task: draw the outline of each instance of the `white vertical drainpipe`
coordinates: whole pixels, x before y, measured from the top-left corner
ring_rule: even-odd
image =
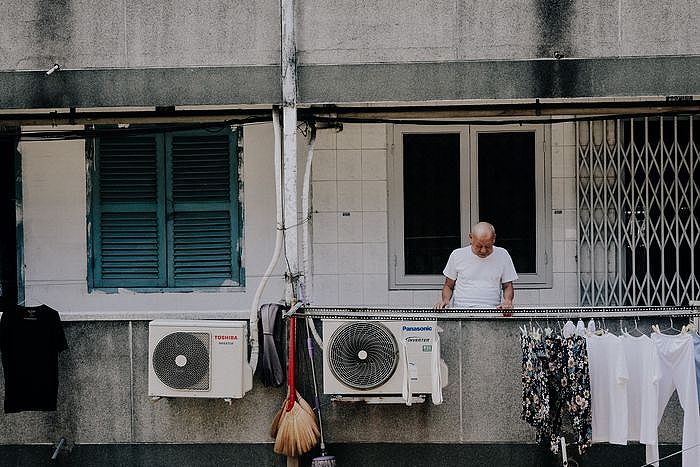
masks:
[[[297,155],[296,151],[297,121],[297,113],[296,52],[294,26],[294,0],[281,0],[281,62],[282,84],[283,118],[283,163],[285,255],[287,263],[288,280],[291,287],[289,299],[294,300],[297,296],[294,286],[299,274],[298,261],[299,256],[298,247],[297,176]]]
[[[311,122],[309,132],[309,137],[302,191],[302,245],[303,271],[303,286],[304,294],[303,298],[306,303],[311,303],[313,298],[313,283],[311,237],[311,229],[310,231],[311,219],[310,199],[311,195],[311,178],[312,166],[316,136],[316,126]]]
[[[258,312],[263,291],[274,269],[278,262],[282,247],[283,242],[282,185],[281,175],[282,169],[282,153],[280,115],[279,109],[273,109],[272,118],[274,137],[274,163],[275,175],[274,179],[275,187],[276,221],[276,231],[275,246],[271,260],[256,290],[250,311],[250,331],[249,340],[251,351],[249,365],[254,373],[257,366],[259,353],[258,332]]]

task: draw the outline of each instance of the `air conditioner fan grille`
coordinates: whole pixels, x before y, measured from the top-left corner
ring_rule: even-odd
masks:
[[[163,384],[171,388],[181,390],[209,390],[209,350],[210,346],[209,341],[210,337],[208,333],[194,332],[174,332],[163,337],[156,346],[153,352],[152,363],[154,371]]]
[[[343,324],[333,334],[329,343],[329,362],[330,368],[336,378],[348,387],[356,389],[373,389],[387,382],[395,372],[399,357],[398,348],[395,338],[387,327],[379,323],[361,322]]]

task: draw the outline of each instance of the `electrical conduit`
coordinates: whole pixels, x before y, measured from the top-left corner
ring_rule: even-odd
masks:
[[[310,304],[313,296],[313,279],[311,269],[312,268],[310,226],[311,219],[310,206],[310,196],[311,188],[310,183],[315,142],[316,138],[316,128],[312,121],[310,124],[309,139],[307,149],[307,153],[303,183],[302,200],[302,248],[303,270],[303,300],[306,304]]]
[[[273,271],[278,262],[282,250],[283,240],[282,189],[281,187],[282,181],[281,177],[282,167],[282,155],[281,130],[279,109],[273,109],[272,118],[274,138],[274,158],[275,180],[276,225],[276,234],[274,251],[270,262],[259,283],[254,296],[250,311],[250,330],[249,341],[251,348],[250,360],[249,365],[254,373],[257,366],[259,353],[258,336],[258,312],[262,294]]]

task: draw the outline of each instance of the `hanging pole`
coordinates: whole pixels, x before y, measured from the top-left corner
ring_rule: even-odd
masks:
[[[344,307],[312,307],[301,307],[298,311],[291,312],[287,315],[294,315],[315,318],[368,320],[520,320],[545,319],[611,318],[653,318],[682,317],[695,318],[700,317],[700,308],[696,306],[622,307],[576,307],[509,310],[505,311],[490,309],[460,309],[438,310],[423,308]]]

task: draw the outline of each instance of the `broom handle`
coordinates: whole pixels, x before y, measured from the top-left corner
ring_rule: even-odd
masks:
[[[296,397],[295,382],[295,345],[296,335],[295,331],[296,325],[296,316],[292,316],[290,319],[289,342],[289,357],[288,374],[290,397],[286,409],[287,412],[291,410],[295,402]]]
[[[320,438],[320,443],[321,455],[325,457],[326,452],[323,434],[322,417],[321,419],[320,402],[318,388],[315,370],[313,341],[311,335],[310,327],[314,325],[310,318],[306,318],[307,344],[307,349],[310,359],[314,388],[314,403],[318,418]]]

